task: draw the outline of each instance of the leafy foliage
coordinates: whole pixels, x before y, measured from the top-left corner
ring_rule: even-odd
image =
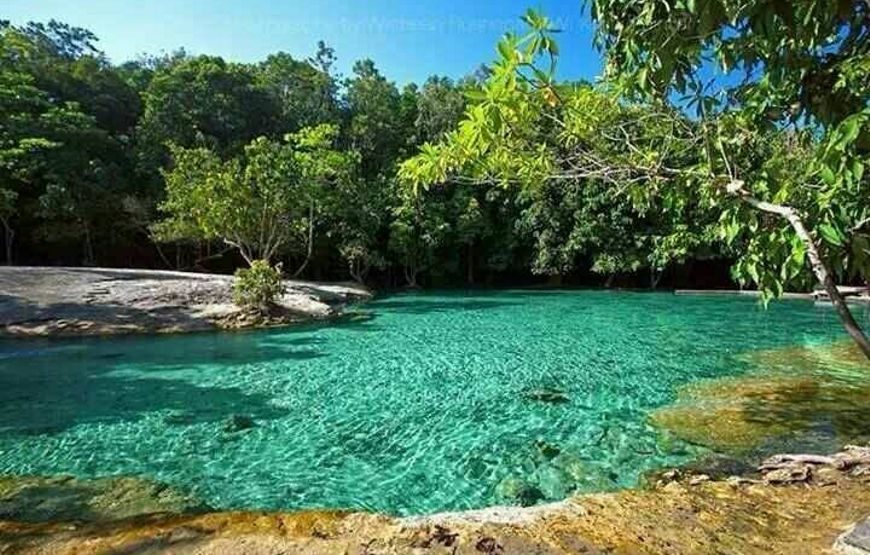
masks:
[[[767,16],[757,3],[720,5],[739,14],[739,21],[703,15],[715,2],[593,1],[612,78],[605,86],[558,82],[552,73],[560,53],[552,23],[534,11],[525,15],[528,35],[508,35],[498,44],[498,59],[488,68],[457,82],[435,75],[421,85],[395,86],[369,59],[358,62],[347,80],[334,73],[335,53],[324,43],[308,58],[277,53],[256,64],[235,64],[213,56],[191,56],[182,50],[112,66],[99,51],[92,33],[56,22],[2,27],[0,38],[0,214],[9,254],[32,263],[88,263],[231,269],[238,260],[221,255],[234,249],[250,261],[266,258],[309,276],[431,285],[522,280],[533,274],[591,279],[612,278],[653,283],[677,265],[719,257],[736,257],[735,278],[774,294],[787,288],[810,288],[806,249],[783,219],[761,214],[726,189],[735,179],[757,200],[795,206],[821,243],[823,258],[844,281],[866,279],[869,241],[866,162],[866,60],[860,55],[862,5],[837,14],[816,1],[787,8],[812,22],[793,24],[798,36],[779,36],[764,25],[786,21],[782,8]],[[781,74],[765,81],[763,59],[795,44],[806,46]],[[731,56],[730,70],[752,78],[720,81],[735,86],[720,90],[699,78]],[[655,44],[660,28],[678,32],[677,43]],[[673,61],[673,81],[655,68],[668,55]],[[689,31],[702,24],[712,31],[697,41]],[[813,28],[833,22],[838,31],[829,37]],[[786,77],[800,74],[808,79],[789,89]],[[818,103],[820,89],[833,99]],[[826,71],[810,71],[820,60]]]
[[[181,239],[219,239],[236,248],[249,264],[258,259],[270,261],[284,248],[303,242],[305,229],[313,224],[313,207],[333,180],[346,179],[352,170],[353,157],[332,148],[337,131],[334,126],[322,125],[289,135],[284,143],[258,138],[246,145],[242,156],[223,161],[216,153],[202,147],[191,149],[172,146],[174,167],[164,174],[167,190],[167,198],[160,207],[169,217],[155,226],[154,231],[162,240]]]
[[[266,260],[253,260],[249,268],[239,268],[235,274],[236,278],[233,285],[235,303],[241,307],[255,309],[266,314],[276,300],[284,294],[286,289],[283,282],[280,269],[273,266]]]

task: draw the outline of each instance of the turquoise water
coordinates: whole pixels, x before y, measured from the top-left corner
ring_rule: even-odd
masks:
[[[160,480],[192,493],[214,508],[283,509],[334,507],[412,514],[562,498],[572,491],[592,491],[634,486],[643,471],[686,462],[703,450],[672,439],[666,441],[646,420],[650,410],[674,400],[675,387],[696,380],[744,371],[735,356],[748,350],[795,344],[830,342],[844,338],[833,311],[800,301],[782,301],[763,311],[753,299],[729,297],[676,297],[666,294],[558,291],[511,291],[493,293],[414,294],[388,297],[360,308],[372,317],[360,322],[249,333],[54,341],[7,341],[0,344],[0,474],[71,474],[83,477],[131,475]],[[235,415],[253,418],[253,428],[234,431],[227,422]]]

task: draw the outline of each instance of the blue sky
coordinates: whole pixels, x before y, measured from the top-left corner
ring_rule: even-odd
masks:
[[[519,27],[519,17],[529,6],[545,11],[564,31],[560,38],[563,53],[559,75],[564,78],[594,78],[602,68],[599,54],[592,47],[593,28],[587,15],[582,14],[579,0],[243,0],[2,0],[0,18],[20,24],[29,20],[46,21],[52,18],[90,29],[100,37],[100,46],[115,63],[134,58],[141,53],[158,53],[184,46],[189,52],[215,54],[234,61],[259,61],[270,53],[282,50],[301,58],[311,54],[320,38],[336,49],[339,71],[347,75],[354,59],[371,57],[385,75],[401,84],[411,81],[421,81],[431,74],[461,77],[493,58],[495,42],[507,29]]]

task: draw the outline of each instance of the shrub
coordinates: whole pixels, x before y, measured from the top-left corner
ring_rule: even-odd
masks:
[[[253,308],[263,312],[267,312],[276,299],[284,294],[285,289],[279,268],[271,266],[267,260],[254,260],[249,268],[240,268],[235,272],[236,279],[234,283],[234,301],[243,308]]]

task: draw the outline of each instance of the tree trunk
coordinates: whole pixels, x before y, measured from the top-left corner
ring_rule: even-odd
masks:
[[[7,219],[3,218],[2,222],[5,234],[5,261],[7,265],[13,265],[13,244],[15,233]]]
[[[468,243],[468,258],[467,262],[468,266],[467,271],[467,283],[472,286],[474,282],[474,258],[473,243]]]
[[[293,275],[293,279],[299,277],[306,268],[312,258],[313,250],[314,228],[314,202],[310,200],[309,207],[309,223],[307,243],[307,250],[306,257],[302,264]]]
[[[417,276],[419,271],[416,267],[412,268],[406,265],[404,269],[405,279],[406,277],[407,286],[411,288],[418,288],[417,280]]]
[[[604,287],[608,289],[612,287],[612,284],[615,278],[615,275],[616,274],[612,273],[608,275],[604,284]]]
[[[651,290],[656,290],[663,276],[664,272],[658,270],[653,267],[650,267],[650,286]]]
[[[84,220],[83,224],[84,234],[84,266],[92,266],[94,263],[94,257],[92,241],[90,230],[90,226],[88,222]]]
[[[152,240],[153,245],[154,244],[156,251],[168,269],[172,269],[172,265],[169,261],[162,249],[159,242]],[[151,238],[150,234],[148,238]]]
[[[757,209],[770,213],[776,214],[786,219],[805,245],[812,270],[820,284],[824,287],[846,331],[859,347],[866,357],[870,360],[870,341],[854,318],[845,300],[838,290],[830,271],[824,263],[814,239],[805,226],[802,219],[796,210],[792,207],[765,202],[751,196],[742,188],[742,184],[736,183],[728,190],[732,190],[746,202]]]

